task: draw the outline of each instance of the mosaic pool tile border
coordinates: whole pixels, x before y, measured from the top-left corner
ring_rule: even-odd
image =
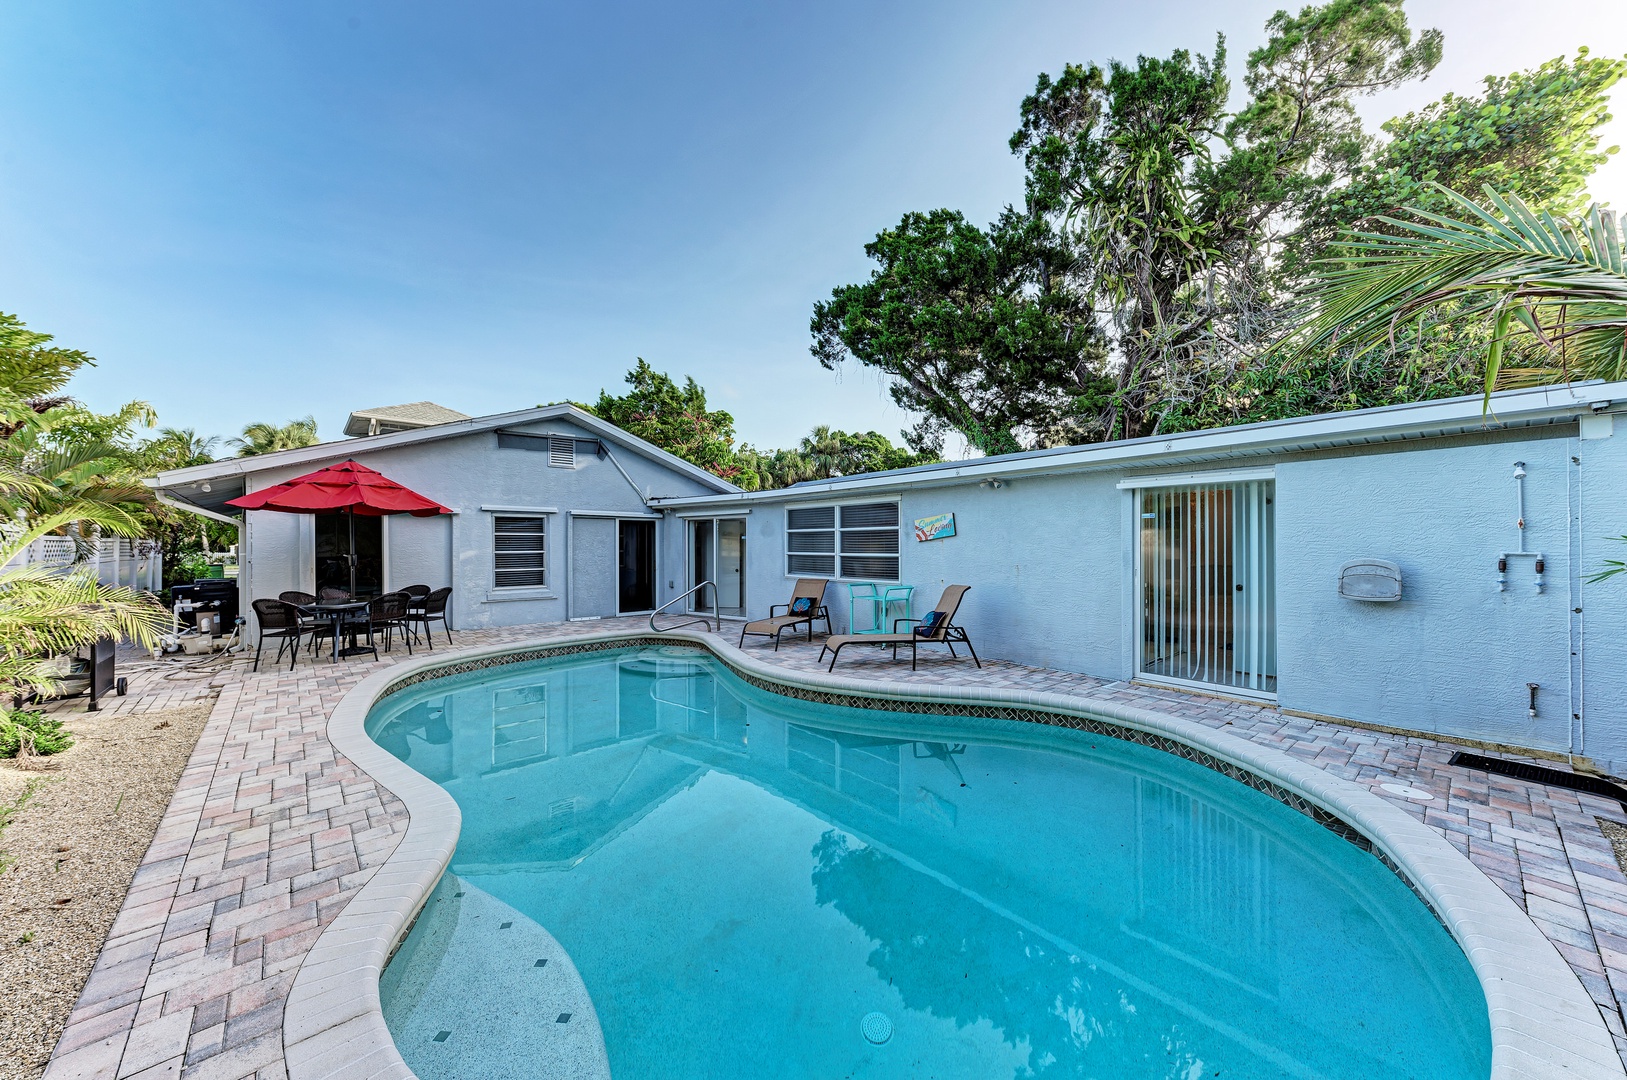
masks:
[[[473,672],[563,656],[648,647],[675,649],[712,658],[747,684],[763,691],[807,702],[887,712],[1028,722],[1076,730],[1141,745],[1180,757],[1239,782],[1300,813],[1380,861],[1419,899],[1434,918],[1450,930],[1445,919],[1411,877],[1362,831],[1330,810],[1275,782],[1179,740],[1099,718],[1047,710],[929,699],[885,698],[812,689],[770,679],[741,668],[705,646],[654,636],[630,636],[620,638],[521,648],[412,672],[391,683],[376,699],[380,702],[402,691],[425,682]]]

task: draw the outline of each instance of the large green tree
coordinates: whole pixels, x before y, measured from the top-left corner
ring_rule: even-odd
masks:
[[[585,407],[597,416],[685,460],[726,479],[734,480],[741,473],[734,451],[734,418],[726,411],[709,409],[704,388],[688,375],[681,386],[666,374],[655,370],[641,357],[625,378],[629,388],[625,394],[615,395],[603,389],[596,403]]]
[[[807,480],[906,467],[938,460],[935,452],[916,453],[896,445],[878,432],[850,433],[820,425],[793,447],[767,451],[736,443],[733,415],[709,408],[704,388],[687,375],[681,385],[640,358],[625,378],[630,390],[619,396],[602,389],[596,404],[582,407],[628,432],[748,490],[783,487]]]
[[[850,358],[887,373],[894,401],[928,420],[911,438],[917,451],[940,445],[942,428],[953,428],[986,455],[1021,450],[1020,437],[1053,429],[1103,393],[1104,339],[1085,296],[1066,283],[1067,255],[1046,220],[1008,210],[986,232],[950,210],[906,214],[896,228],[883,232],[864,249],[879,265],[868,281],[835,289],[830,300],[816,304],[811,325],[815,357],[831,370]]]
[[[1127,63],[1069,65],[1055,78],[1044,74],[1021,108],[1021,126],[1010,142],[1027,167],[1024,204],[974,236],[952,211],[910,215],[865,250],[882,265],[869,282],[839,288],[814,310],[814,352],[827,367],[850,356],[890,375],[899,402],[959,431],[984,452],[1016,449],[1020,443],[1141,436],[1156,431],[1172,404],[1190,393],[1215,351],[1245,349],[1272,325],[1269,262],[1287,227],[1355,169],[1367,145],[1355,116],[1354,99],[1429,72],[1441,54],[1439,33],[1411,34],[1398,0],[1335,0],[1294,14],[1279,13],[1267,24],[1268,42],[1248,56],[1244,107],[1230,113],[1223,39],[1210,57],[1183,50]]]
[[[1267,338],[1292,324],[1291,304],[1315,285],[1322,260],[1349,253],[1329,246],[1346,229],[1399,237],[1406,230],[1393,222],[1432,213],[1462,216],[1452,190],[1477,192],[1487,187],[1516,194],[1532,211],[1575,220],[1585,209],[1587,178],[1616,148],[1601,148],[1600,128],[1608,119],[1608,92],[1627,71],[1624,61],[1590,56],[1584,49],[1574,59],[1556,58],[1532,70],[1486,80],[1484,95],[1446,95],[1426,108],[1385,123],[1388,140],[1371,151],[1346,184],[1318,194],[1306,209],[1303,225],[1287,238],[1285,256],[1274,277],[1281,303],[1270,312]],[[1362,350],[1331,340],[1284,367],[1275,354],[1262,357],[1252,350],[1212,350],[1206,364],[1191,371],[1197,389],[1173,403],[1162,428],[1175,431],[1472,394],[1484,384],[1487,357],[1496,336],[1494,322],[1466,303],[1460,293],[1411,310],[1387,330],[1384,349]],[[1514,335],[1503,342],[1513,368],[1552,369],[1537,339]]]

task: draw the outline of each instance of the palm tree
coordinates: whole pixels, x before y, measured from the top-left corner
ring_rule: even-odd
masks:
[[[169,613],[149,594],[100,584],[93,569],[78,564],[64,573],[59,567],[24,566],[0,570],[0,687],[25,688],[51,692],[55,681],[41,670],[42,662],[108,637],[129,638],[149,648],[169,620]],[[6,565],[39,537],[77,527],[131,535],[135,525],[123,510],[91,500],[68,501],[51,515],[29,518],[26,507],[39,501],[50,486],[46,481],[0,464],[0,512],[22,523],[0,534],[0,568]]]
[[[1485,364],[1485,389],[1559,382],[1575,378],[1617,380],[1627,377],[1627,234],[1612,212],[1594,205],[1583,221],[1564,221],[1530,210],[1519,198],[1486,189],[1490,210],[1437,185],[1463,212],[1461,219],[1412,210],[1422,222],[1380,219],[1400,234],[1351,233],[1310,291],[1311,314],[1282,346],[1292,356],[1309,356],[1338,346],[1358,357],[1393,340],[1396,327],[1430,310],[1450,322],[1490,321],[1494,331]],[[1511,346],[1535,346],[1536,363],[1516,368],[1504,364]]]
[[[318,442],[317,425],[313,415],[290,422],[280,427],[267,423],[253,423],[245,426],[241,437],[228,440],[230,445],[237,447],[237,456],[253,456],[282,450],[306,447]]]
[[[142,447],[141,455],[143,467],[153,472],[161,472],[210,463],[215,460],[215,452],[221,441],[219,436],[200,437],[194,428],[164,428],[159,430],[158,435]]]

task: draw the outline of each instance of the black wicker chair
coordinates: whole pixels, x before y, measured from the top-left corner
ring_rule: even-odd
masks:
[[[436,621],[441,622],[446,633],[449,645],[453,642],[447,621],[446,610],[449,598],[453,591],[451,587],[444,587],[431,592],[424,598],[421,606],[408,610],[408,624],[421,627],[429,648],[434,649],[430,623]]]
[[[408,619],[408,596],[401,592],[383,594],[369,602],[367,613],[370,644],[375,634],[383,633],[385,651],[389,651],[393,643],[393,631],[400,628],[410,656],[412,652],[412,634]]]
[[[297,660],[300,639],[305,630],[299,609],[293,605],[279,599],[259,599],[252,602],[258,626],[258,635],[253,670],[257,672],[264,644],[267,638],[279,639],[279,647],[275,662],[279,662],[286,648],[292,653],[290,668],[291,672]]]

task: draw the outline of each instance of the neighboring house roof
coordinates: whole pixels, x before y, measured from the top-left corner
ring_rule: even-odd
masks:
[[[559,404],[371,436],[348,439],[259,455],[223,459],[203,465],[165,472],[144,482],[162,497],[188,509],[219,517],[230,513],[224,502],[245,493],[245,479],[249,474],[284,468],[321,465],[384,449],[418,444],[557,419],[568,422],[609,444],[615,444],[724,494],[739,492],[740,488],[570,404]]]
[[[862,495],[865,491],[934,486],[1036,474],[1132,468],[1173,470],[1183,466],[1264,458],[1280,454],[1374,445],[1473,433],[1572,423],[1596,411],[1627,412],[1627,382],[1603,383],[1598,381],[1501,392],[1492,395],[1489,410],[1482,395],[1357,410],[1079,446],[1061,447],[805,482],[782,489],[724,495],[654,499],[652,505],[668,508],[817,496]]]
[[[362,437],[420,428],[471,419],[467,415],[428,401],[353,411],[350,415],[344,428],[344,434],[351,437]]]

